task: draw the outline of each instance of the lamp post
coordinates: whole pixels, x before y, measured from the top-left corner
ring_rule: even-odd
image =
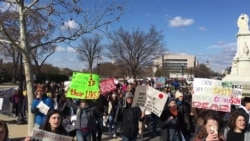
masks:
[[[99,76],[100,70],[100,63],[97,63],[97,72]]]
[[[184,74],[184,65],[183,63],[181,67],[182,71],[182,78]]]

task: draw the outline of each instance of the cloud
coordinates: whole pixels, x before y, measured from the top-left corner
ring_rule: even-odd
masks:
[[[66,22],[64,22],[63,26],[61,28],[64,30],[76,30],[80,28],[79,24],[77,23],[73,20],[69,20]]]
[[[236,45],[231,44],[233,43],[229,43],[227,44],[221,45],[220,48],[221,46],[221,51],[219,53],[210,55],[208,58],[209,61],[211,65],[210,65],[213,70],[218,72],[222,72],[221,71],[226,69],[226,68],[231,66],[232,65],[232,61],[236,53],[237,49]]]
[[[169,20],[169,24],[168,22],[169,27],[183,27],[188,26],[194,23],[194,19],[188,18],[183,18],[179,16],[174,17],[173,19]]]
[[[76,50],[75,49],[71,47],[68,47],[67,46],[66,51],[72,53],[76,53]]]
[[[222,41],[218,41],[217,44],[209,46],[208,49],[220,48],[224,49],[222,48],[232,48],[230,47],[236,48],[237,47],[237,43],[236,42],[226,43]]]
[[[65,52],[65,48],[61,47],[62,46],[57,46],[56,48],[56,52]]]
[[[201,31],[206,31],[206,28],[202,26],[201,26],[197,29]]]

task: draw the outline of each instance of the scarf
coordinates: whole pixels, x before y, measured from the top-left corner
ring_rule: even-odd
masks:
[[[175,107],[170,107],[169,109],[171,114],[175,116],[179,115],[178,114],[177,108]]]

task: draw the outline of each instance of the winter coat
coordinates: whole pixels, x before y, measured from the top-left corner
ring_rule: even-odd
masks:
[[[184,101],[177,101],[176,104],[177,102],[177,107],[179,113],[181,113],[177,116],[180,118],[181,129],[183,135],[186,139],[186,140],[190,137],[191,127],[192,129],[191,125],[192,127],[191,123],[192,125],[191,120],[191,114],[190,116],[191,110],[191,106],[188,102]]]
[[[35,98],[32,102],[31,108],[31,112],[35,114],[35,123],[39,125],[41,125],[45,122],[46,116],[47,115],[45,115],[39,111],[39,109],[37,107],[38,103],[39,104],[42,100],[44,104],[45,104],[50,108],[54,108],[54,104],[53,99],[50,98],[45,95],[40,99]]]
[[[181,123],[180,119],[181,120],[178,116],[180,113],[179,111],[177,116],[175,116],[172,114],[170,112],[167,106],[166,108],[162,113],[160,117],[159,123],[161,130],[161,134],[160,141],[173,141],[173,136],[177,136],[179,140],[180,141],[182,140],[181,131],[181,126],[180,121]],[[170,119],[171,115],[173,118],[174,119]]]
[[[93,109],[92,109],[88,106],[87,106],[83,108],[78,108],[77,113],[76,121],[75,122],[75,129],[79,129],[84,128],[93,129],[95,126],[94,127],[95,123],[93,111]]]
[[[121,134],[127,137],[133,137],[137,136],[139,130],[138,126],[139,122],[139,120],[143,120],[141,117],[142,113],[140,108],[139,107],[135,107],[127,106],[125,107],[119,108],[117,120],[120,121],[121,121]]]

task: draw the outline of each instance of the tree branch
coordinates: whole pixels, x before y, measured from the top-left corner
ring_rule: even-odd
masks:
[[[23,10],[24,14],[34,5],[40,0],[35,0]]]

